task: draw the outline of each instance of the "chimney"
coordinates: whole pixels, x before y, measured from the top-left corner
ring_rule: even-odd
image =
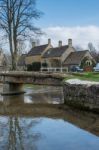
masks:
[[[59,47],[63,46],[62,45],[62,41],[59,41]]]
[[[48,45],[51,45],[51,39],[48,39]]]
[[[32,47],[33,49],[36,45],[36,42],[32,42]]]
[[[68,46],[71,47],[72,47],[72,39],[68,39]]]

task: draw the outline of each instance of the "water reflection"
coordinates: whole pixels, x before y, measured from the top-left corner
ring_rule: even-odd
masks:
[[[99,146],[99,115],[94,114],[75,110],[71,110],[70,108],[66,107],[63,105],[40,105],[45,102],[47,103],[51,103],[54,101],[59,103],[60,101],[62,104],[63,100],[62,89],[57,88],[45,87],[35,87],[25,86],[25,90],[28,92],[24,95],[16,96],[6,96],[0,97],[0,150],[55,150],[62,150],[60,149],[66,150],[64,149],[71,150],[77,149],[84,150],[98,150]]]
[[[64,105],[45,105],[29,103],[27,101],[25,102],[24,94],[19,96],[5,96],[3,97],[3,101],[0,102],[0,115],[6,116],[21,117],[19,116],[26,117],[41,117],[43,116],[51,118],[60,118],[73,124],[74,124],[79,127],[86,130],[99,136],[99,115],[94,114],[87,112],[85,112],[77,110],[73,110]]]
[[[25,98],[25,102],[34,103],[41,103],[45,104],[46,103],[55,104],[59,104],[64,102],[63,95],[63,88],[61,87],[43,86],[25,86],[24,90],[26,91]]]
[[[18,144],[16,143],[19,141],[20,150],[21,148],[23,150],[24,148],[22,138],[22,132],[21,128],[19,124],[19,121],[17,117],[9,117],[9,122],[8,120],[9,128],[9,134],[8,141],[9,139],[8,145],[8,149],[12,150],[16,149]]]
[[[3,117],[5,120],[2,121],[2,116],[1,118],[0,116],[0,127],[2,130],[2,135],[0,135],[0,149],[3,150],[45,150],[43,149],[50,150],[62,150],[60,149],[66,150],[64,149],[72,150],[76,149],[85,150],[98,150],[99,146],[99,138],[82,130],[67,122],[61,119],[40,118],[27,118],[13,117],[11,116],[7,118],[5,117]]]
[[[62,87],[43,86],[35,86],[25,85],[24,87],[24,91],[26,92],[23,96],[23,94],[19,96],[18,95],[16,96],[17,95],[13,96],[0,96],[0,101],[7,103],[9,103],[9,101],[13,104],[19,103],[23,103],[24,101],[24,103],[39,104],[44,104],[46,103],[49,104],[47,103],[52,104],[59,104],[64,102],[63,95],[63,91]]]
[[[37,146],[35,145],[36,141],[39,141],[41,137],[40,133],[31,132],[31,128],[32,129],[39,123],[41,119],[37,120],[39,119],[28,119],[16,117],[9,116],[11,117],[6,118],[2,122],[1,118],[2,119],[0,116],[0,126],[1,124],[0,128],[2,129],[2,134],[0,136],[0,150],[2,149],[4,150],[8,149],[6,150],[25,150],[30,149],[37,150]],[[5,128],[6,126],[6,130],[5,132]]]

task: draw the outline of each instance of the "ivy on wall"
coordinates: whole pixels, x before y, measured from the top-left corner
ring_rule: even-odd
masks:
[[[88,66],[94,67],[96,65],[93,59],[89,59],[88,57],[85,57],[81,62],[80,68],[84,68]],[[87,61],[90,61],[92,63],[88,65]]]

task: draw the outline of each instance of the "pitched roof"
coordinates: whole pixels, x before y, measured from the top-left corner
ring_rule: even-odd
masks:
[[[65,45],[65,46],[58,47],[49,49],[49,50],[44,53],[43,58],[57,57],[59,57],[67,50],[68,46],[69,45]]]
[[[18,62],[18,66],[24,66],[25,64],[25,59],[27,55],[26,54],[22,54],[19,59]]]
[[[69,65],[77,65],[81,63],[81,61],[86,53],[87,52],[89,51],[87,50],[83,51],[80,51],[72,52],[66,59],[64,63],[64,64]]]
[[[33,48],[28,52],[27,56],[30,56],[41,55],[44,50],[45,50],[48,45],[48,44],[44,45],[37,46]]]

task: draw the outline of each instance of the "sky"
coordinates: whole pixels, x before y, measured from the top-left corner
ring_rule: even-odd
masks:
[[[64,45],[67,42],[68,38],[72,38],[73,40],[73,44],[78,46],[78,45],[82,47],[83,48],[87,48],[87,46],[88,42],[92,42],[98,49],[99,45],[99,0],[37,0],[37,9],[38,9],[43,12],[43,14],[41,18],[36,22],[37,27],[38,25],[44,32],[46,34],[41,37],[41,43],[43,43],[47,42],[47,38],[51,38],[52,40],[52,44],[56,46],[59,40],[62,40]]]

